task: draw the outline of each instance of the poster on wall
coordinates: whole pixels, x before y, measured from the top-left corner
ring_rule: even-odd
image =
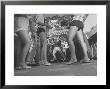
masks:
[[[36,5],[5,5],[5,44],[6,49],[5,54],[5,84],[8,85],[95,85],[100,84],[104,85],[106,82],[106,26],[106,5],[75,5],[71,5],[67,4],[63,5],[57,2],[57,5],[46,4],[42,2],[42,4],[37,3]]]

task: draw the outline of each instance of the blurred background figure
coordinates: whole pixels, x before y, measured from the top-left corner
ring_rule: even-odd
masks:
[[[44,23],[44,18],[43,14],[40,14],[36,15],[36,25],[38,25],[37,31],[37,35],[39,35],[41,40],[42,45],[41,52],[41,62],[42,60],[41,64],[46,65],[52,65],[48,62],[47,57],[47,37],[46,30],[46,26],[49,27],[50,27],[48,24]]]
[[[41,46],[39,45],[38,40],[40,39],[38,37],[36,33],[37,32],[37,27],[36,27],[36,14],[28,14],[28,18],[29,18],[29,35],[30,35],[30,39],[31,39],[31,45],[29,51],[28,51],[27,60],[26,60],[27,65],[29,65],[29,66],[35,66],[35,65],[39,65],[39,56],[37,56],[38,55],[39,46]],[[37,57],[36,56],[37,56]],[[36,57],[36,58],[35,57]]]

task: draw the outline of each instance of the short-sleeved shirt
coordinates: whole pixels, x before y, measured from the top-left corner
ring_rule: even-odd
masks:
[[[38,14],[37,16],[36,14],[36,19],[32,18],[29,20],[30,24],[30,28],[34,30],[36,30],[38,35],[42,32],[45,31],[42,26],[39,26],[39,24],[35,24],[38,22],[44,23],[44,16],[42,14]],[[37,25],[38,25],[38,26],[37,26]]]

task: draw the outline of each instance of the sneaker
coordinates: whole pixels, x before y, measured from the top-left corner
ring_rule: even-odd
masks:
[[[89,58],[87,58],[79,61],[82,63],[90,63],[90,59]]]
[[[32,62],[26,62],[27,66],[38,66],[39,64],[40,63]]]
[[[51,63],[47,62],[43,62],[43,65],[48,66],[53,65]]]
[[[32,67],[25,65],[19,65],[21,66],[17,66],[16,69],[17,70],[29,69],[33,68]]]
[[[77,59],[71,59],[70,61],[65,64],[70,65],[77,62]]]

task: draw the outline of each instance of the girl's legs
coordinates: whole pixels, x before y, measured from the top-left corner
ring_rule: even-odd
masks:
[[[77,61],[76,55],[75,52],[75,48],[74,41],[73,40],[75,36],[78,29],[76,26],[71,26],[70,29],[68,36],[68,39],[70,47],[71,54],[71,58],[70,62],[66,63],[69,64],[71,64]]]
[[[82,47],[84,55],[84,57],[82,61],[87,62],[90,60],[88,57],[87,51],[87,47],[83,37],[83,32],[84,31],[80,30],[78,31],[77,32],[77,36]]]
[[[16,60],[17,64],[16,67],[19,66],[20,62],[20,56],[21,48],[22,44],[21,46],[21,39],[20,41],[19,36],[17,40],[16,41],[16,45],[15,43],[16,48],[15,53],[17,53],[16,56],[17,59]]]
[[[86,44],[88,57],[91,58],[92,54],[92,51],[87,38],[84,32],[83,31],[83,35],[84,41]]]
[[[20,55],[20,60],[19,58],[20,62],[20,66],[23,66],[25,68],[27,66],[25,62],[26,58],[27,55],[30,47],[30,38],[28,33],[27,30],[22,30],[18,32],[17,32],[22,42],[22,45]]]

